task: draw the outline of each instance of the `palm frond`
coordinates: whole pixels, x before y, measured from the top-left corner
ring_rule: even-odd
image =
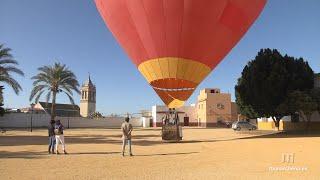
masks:
[[[41,96],[45,91],[46,90],[43,90],[41,91],[37,94],[35,99],[35,103],[38,103]]]
[[[0,65],[9,64],[19,65],[18,64],[18,62],[16,60],[10,59],[1,58],[0,61]]]
[[[48,103],[50,101],[52,92],[50,91],[49,91],[46,96],[46,103]]]
[[[43,66],[38,68],[39,73],[30,79],[34,80],[33,84],[34,86],[39,88],[45,85],[48,89],[49,91],[46,96],[47,101],[49,101],[52,95],[53,90],[54,91],[58,93],[60,92],[64,92],[68,97],[71,103],[74,104],[73,96],[73,92],[78,92],[76,93],[80,94],[79,86],[80,86],[74,73],[67,68],[66,65],[58,63],[53,64],[55,65],[49,66]],[[41,89],[36,91],[41,92]],[[39,95],[40,93],[36,94]]]
[[[75,104],[73,97],[68,93],[65,91],[63,91],[67,96],[68,97],[71,104]]]
[[[38,86],[34,86],[31,92],[29,100],[32,101],[32,100],[36,95],[37,94],[42,91],[45,90],[43,89],[48,87],[48,85],[36,85]]]
[[[7,84],[13,89],[16,94],[20,94],[19,93],[22,89],[22,88],[18,82],[10,76],[0,76],[0,82],[3,82]]]
[[[3,68],[5,69],[5,71],[9,73],[12,72],[13,72],[22,76],[24,76],[24,75],[23,71],[13,66],[7,66]]]

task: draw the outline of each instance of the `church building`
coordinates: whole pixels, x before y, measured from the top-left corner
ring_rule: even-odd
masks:
[[[89,116],[96,111],[96,86],[93,84],[89,74],[88,80],[82,85],[81,90],[80,109],[80,115],[83,117],[87,117]]]

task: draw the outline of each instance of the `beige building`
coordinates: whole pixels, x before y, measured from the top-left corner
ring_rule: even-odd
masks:
[[[83,117],[88,117],[88,116],[96,111],[96,88],[94,84],[92,82],[90,76],[89,76],[88,80],[82,85],[81,90],[80,110],[80,115]]]
[[[227,93],[222,93],[221,94],[220,89],[210,89],[208,88],[201,90],[199,95],[198,96],[198,100],[196,110],[197,108],[197,117],[199,126],[206,127],[213,127],[218,126],[219,121],[220,122],[225,122],[236,121],[238,115],[237,106],[235,103],[231,102],[231,94]]]
[[[179,113],[180,124],[184,126],[192,126],[213,127],[220,126],[224,127],[223,123],[235,121],[238,119],[238,108],[236,103],[231,101],[231,94],[227,93],[221,93],[219,89],[211,89],[208,88],[201,90],[198,96],[197,104],[193,104],[189,106],[183,106],[176,109]],[[162,126],[162,119],[165,115],[168,110],[167,106],[157,106],[152,106],[152,117],[149,122],[150,122],[150,126],[157,127]],[[219,124],[220,121],[223,124]]]

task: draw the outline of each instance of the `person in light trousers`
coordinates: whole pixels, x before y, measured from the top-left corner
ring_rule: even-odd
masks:
[[[132,125],[129,122],[129,117],[126,117],[124,122],[123,122],[121,126],[122,134],[123,143],[122,146],[122,156],[124,156],[125,148],[126,144],[128,144],[129,148],[129,152],[130,156],[132,156],[131,145],[131,133],[133,129]]]
[[[58,147],[59,143],[61,144],[63,152],[65,153],[63,154],[67,154],[67,153],[65,149],[65,143],[64,136],[63,132],[64,128],[61,122],[59,121],[61,120],[57,120],[56,122],[55,129],[55,136],[56,142],[55,146],[56,154],[59,154]]]

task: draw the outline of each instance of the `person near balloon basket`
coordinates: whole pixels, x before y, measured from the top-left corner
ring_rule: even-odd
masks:
[[[126,117],[124,122],[123,122],[121,126],[123,143],[122,146],[122,156],[124,156],[125,148],[126,144],[128,144],[129,148],[129,152],[130,156],[133,156],[131,148],[131,135],[133,128],[131,124],[129,122],[129,117]]]
[[[61,122],[59,121],[61,120],[57,120],[56,122],[54,131],[55,135],[56,142],[55,146],[56,154],[59,154],[58,147],[59,143],[61,144],[63,152],[65,153],[63,154],[67,154],[67,153],[65,149],[65,143],[64,136],[63,132],[64,128]]]
[[[55,121],[53,120],[51,120],[48,126],[48,137],[49,141],[48,152],[50,155],[51,153],[54,154],[55,152],[54,150],[56,142],[54,130],[55,125]]]

